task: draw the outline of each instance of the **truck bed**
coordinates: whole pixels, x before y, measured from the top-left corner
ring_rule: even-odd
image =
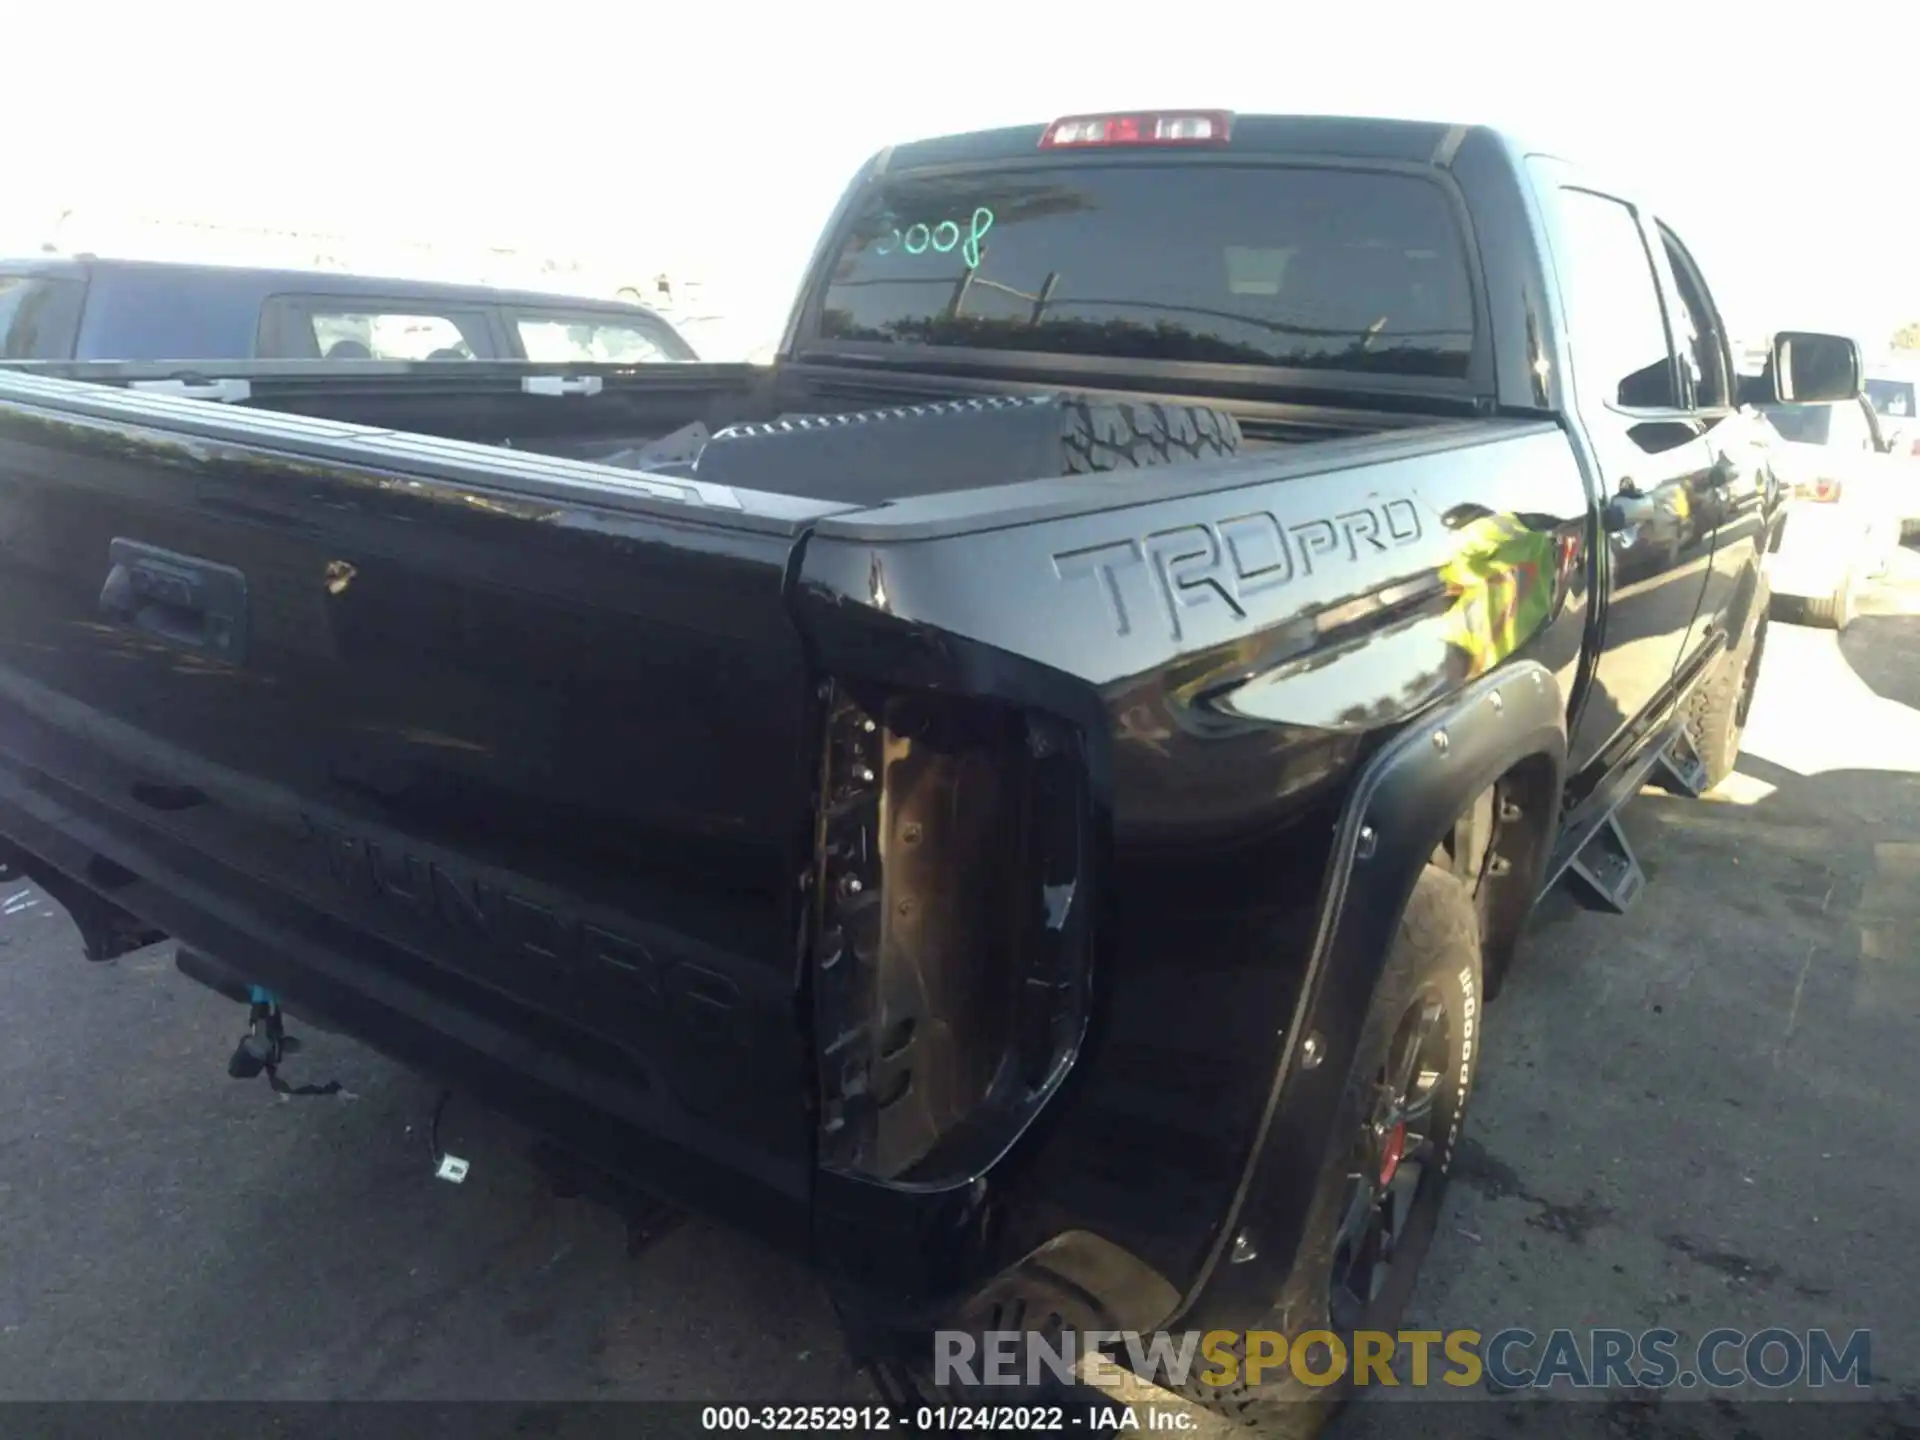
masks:
[[[714,433],[730,426],[763,425],[785,417],[841,415],[984,397],[1055,393],[1066,387],[1087,398],[1217,406],[1221,399],[1141,393],[1118,377],[1093,373],[1071,385],[895,371],[869,378],[837,368],[716,364],[545,367],[517,363],[289,362],[216,363],[120,362],[14,364],[0,369],[7,399],[28,404],[44,393],[82,404],[72,390],[35,391],[35,378],[91,383],[86,410],[107,420],[161,420],[170,413],[207,418],[202,408],[180,412],[148,402],[215,397],[234,415],[270,414],[332,423],[329,428],[260,430],[241,422],[229,434],[267,439],[276,434],[304,444],[370,436],[340,429],[349,426],[408,444],[401,463],[457,453],[442,446],[430,454],[416,443],[424,437],[551,458],[601,464],[630,475],[636,472],[634,451],[694,424]],[[1435,423],[1433,415],[1247,399],[1231,404],[1249,449],[1420,428]],[[756,474],[753,489],[798,499],[832,498],[810,492],[796,467],[773,465]],[[892,493],[860,495],[867,502],[955,487],[911,472],[898,476]],[[518,479],[535,484],[544,467],[520,464]],[[116,389],[140,396],[130,408],[111,397]],[[484,464],[513,464],[490,454]]]

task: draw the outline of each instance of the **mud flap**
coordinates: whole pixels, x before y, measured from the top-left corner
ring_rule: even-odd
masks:
[[[0,880],[23,878],[36,885],[45,895],[67,913],[81,936],[83,956],[91,962],[105,962],[167,939],[165,933],[135,917],[88,886],[72,881],[66,874],[0,842]],[[112,889],[136,877],[96,854],[87,867],[87,880],[101,889]]]

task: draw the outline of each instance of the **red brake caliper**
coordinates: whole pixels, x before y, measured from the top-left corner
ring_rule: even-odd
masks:
[[[1379,1182],[1382,1188],[1390,1184],[1403,1157],[1407,1132],[1405,1121],[1395,1124],[1388,1134],[1382,1148],[1382,1162]]]

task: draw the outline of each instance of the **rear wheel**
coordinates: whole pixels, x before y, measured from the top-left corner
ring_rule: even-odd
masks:
[[[1749,617],[1738,645],[1719,656],[1713,673],[1689,698],[1685,726],[1688,739],[1705,769],[1707,789],[1718,785],[1732,773],[1738,760],[1740,748],[1764,654],[1770,599],[1764,580],[1748,611]]]
[[[1417,882],[1371,1002],[1328,1153],[1322,1161],[1300,1253],[1272,1313],[1260,1327],[1289,1337],[1284,1370],[1250,1387],[1242,1371],[1228,1387],[1206,1387],[1196,1374],[1184,1389],[1189,1398],[1267,1435],[1300,1440],[1316,1435],[1351,1394],[1354,1331],[1397,1331],[1436,1230],[1477,1057],[1482,977],[1480,936],[1473,896],[1460,878],[1430,865]],[[1329,1332],[1346,1347],[1348,1360],[1338,1382],[1315,1386],[1297,1379],[1292,1347],[1314,1331]],[[1337,1358],[1323,1341],[1314,1340],[1299,1361],[1308,1375],[1325,1376]]]

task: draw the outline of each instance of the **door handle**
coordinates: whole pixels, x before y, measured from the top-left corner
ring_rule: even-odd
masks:
[[[249,604],[245,574],[233,567],[164,550],[124,538],[114,538],[109,545],[109,570],[98,600],[101,612],[109,618],[183,648],[205,652],[237,665],[245,662],[249,638]]]

